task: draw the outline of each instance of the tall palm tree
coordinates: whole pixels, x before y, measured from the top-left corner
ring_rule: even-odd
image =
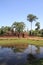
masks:
[[[32,22],[35,21],[37,20],[35,19],[39,19],[34,15],[32,14],[28,14],[27,19],[30,23],[31,21],[31,36],[32,34]]]

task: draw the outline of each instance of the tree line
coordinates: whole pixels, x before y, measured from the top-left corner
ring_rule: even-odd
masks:
[[[38,17],[32,14],[28,14],[27,18],[27,22],[28,20],[31,24],[31,30],[26,31],[24,30],[26,25],[25,24],[24,22],[16,22],[16,21],[10,26],[2,26],[0,29],[0,36],[6,36],[4,35],[8,36],[6,35],[10,36],[8,35],[12,36],[10,35],[14,36],[18,36],[19,37],[21,33],[24,38],[24,34],[25,32],[29,34],[27,35],[34,36],[39,36],[43,37],[43,29],[40,29],[40,22],[37,22]],[[35,21],[36,21],[35,27],[36,26],[35,30],[32,30],[32,22]]]

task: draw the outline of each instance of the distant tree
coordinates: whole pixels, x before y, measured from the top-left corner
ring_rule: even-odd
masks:
[[[3,25],[0,29],[0,35],[4,35],[4,33],[6,33],[10,31],[11,27],[7,26],[4,27]]]
[[[37,26],[36,30],[39,30],[40,28],[40,22],[36,22],[35,26]]]
[[[43,36],[43,29],[40,30],[41,36],[42,38]]]
[[[7,32],[11,30],[11,27],[7,26],[4,27],[4,32]]]
[[[0,35],[3,35],[4,33],[2,29],[0,29]]]
[[[37,20],[35,19],[39,19],[34,15],[32,14],[28,14],[27,19],[30,23],[31,21],[31,36],[32,34],[32,22],[35,21]]]
[[[24,22],[15,22],[12,24],[12,28],[13,30],[16,29],[14,30],[20,34],[22,31],[23,33],[23,31],[25,27],[25,26]]]
[[[0,29],[0,35],[3,35],[4,33],[4,27],[3,25]]]

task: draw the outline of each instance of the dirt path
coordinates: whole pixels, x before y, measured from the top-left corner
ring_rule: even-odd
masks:
[[[39,40],[43,40],[43,37],[35,37],[31,36],[33,37],[27,37],[30,39]]]
[[[39,40],[43,40],[43,37],[40,37],[30,36],[25,39],[28,39]],[[5,36],[4,37],[0,37],[0,39],[9,38],[17,38],[19,37],[10,36],[12,37],[7,36],[9,37]]]

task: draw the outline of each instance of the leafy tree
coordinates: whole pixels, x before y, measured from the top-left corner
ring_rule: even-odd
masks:
[[[4,33],[6,33],[10,31],[11,27],[7,26],[4,27],[3,25],[0,29],[0,35],[4,35]]]
[[[0,35],[3,35],[4,33],[2,29],[0,29]]]
[[[0,29],[0,35],[3,35],[4,33],[4,27],[3,25]]]
[[[39,30],[40,28],[40,22],[36,22],[35,26],[37,26],[36,30]]]
[[[43,29],[40,30],[41,36],[42,38],[43,36]]]
[[[25,26],[24,22],[14,22],[12,25],[12,29],[14,30],[15,28],[15,31],[19,33],[22,32],[23,32],[23,31],[25,27]]]
[[[5,33],[11,30],[11,27],[7,26],[6,27],[5,25],[4,30]]]
[[[34,15],[32,14],[28,14],[27,19],[30,23],[31,21],[31,36],[32,34],[32,22],[35,21],[37,20],[35,19],[39,19]]]

